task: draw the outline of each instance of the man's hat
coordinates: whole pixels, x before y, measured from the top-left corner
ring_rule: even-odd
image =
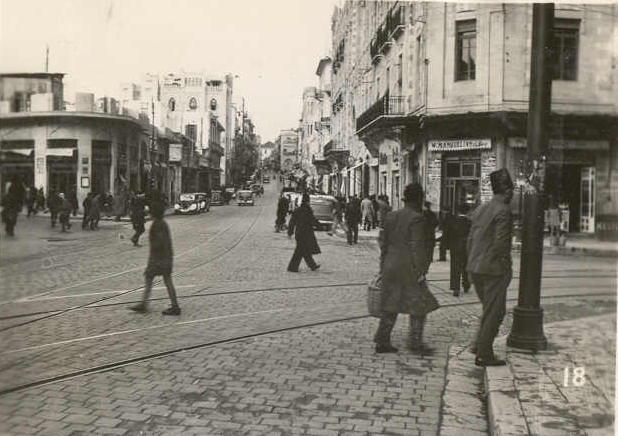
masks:
[[[507,169],[503,168],[493,172],[489,175],[493,193],[496,194],[501,194],[509,189],[513,189],[514,186],[509,173]]]

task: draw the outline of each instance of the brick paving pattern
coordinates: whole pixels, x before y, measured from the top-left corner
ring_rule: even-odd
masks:
[[[432,287],[443,308],[430,316],[426,337],[437,350],[433,355],[421,357],[403,349],[398,355],[374,355],[371,339],[378,320],[365,318],[302,328],[298,327],[366,315],[365,284],[377,270],[378,250],[374,241],[364,240],[350,248],[342,239],[317,233],[323,254],[318,257],[320,271],[283,272],[295,245],[283,234],[273,234],[274,196],[268,196],[255,208],[220,207],[203,216],[168,218],[174,236],[176,284],[184,314],[172,320],[159,314],[169,304],[163,287],[155,288],[150,314],[134,315],[126,307],[140,297],[147,246],[134,250],[126,239],[132,234],[127,224],[104,223],[124,238],[102,239],[105,230],[80,235],[73,248],[62,248],[57,257],[72,265],[36,271],[31,268],[41,260],[16,256],[0,267],[3,276],[14,276],[5,290],[17,299],[55,290],[38,298],[0,305],[0,329],[37,317],[5,318],[11,315],[60,310],[90,303],[95,305],[0,332],[0,387],[8,387],[158,352],[291,328],[291,330],[181,352],[164,357],[0,396],[0,432],[15,434],[422,434],[485,433],[487,429],[482,392],[482,371],[473,366],[465,350],[478,323],[479,307],[473,291],[458,298],[449,295],[447,263],[434,262],[429,275]],[[546,297],[576,295],[580,297],[546,299],[546,322],[610,312],[615,306],[613,296],[592,296],[615,288],[615,276],[611,260],[545,256],[543,286]],[[404,348],[407,329],[404,316],[394,330],[394,343]],[[515,303],[518,283],[514,280],[509,291],[510,307]],[[506,318],[502,333],[508,332],[510,317]],[[136,289],[122,296],[113,292]]]

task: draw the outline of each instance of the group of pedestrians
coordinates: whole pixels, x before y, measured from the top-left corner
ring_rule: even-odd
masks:
[[[461,207],[447,225],[449,246],[451,253],[451,287],[458,295],[461,284],[466,292],[473,283],[482,307],[482,316],[471,352],[475,354],[475,365],[480,366],[505,366],[505,361],[496,357],[493,350],[493,343],[506,312],[506,292],[512,276],[511,244],[512,226],[510,207],[514,187],[507,169],[501,169],[490,174],[490,181],[494,195],[492,200],[479,206],[473,212]],[[379,325],[374,337],[377,353],[391,353],[399,351],[391,343],[391,333],[399,314],[408,314],[410,318],[410,336],[407,342],[413,351],[428,353],[432,350],[423,340],[423,332],[427,315],[438,308],[439,304],[428,288],[426,279],[435,243],[435,229],[439,222],[426,203],[423,211],[423,189],[419,184],[414,183],[405,187],[403,195],[405,207],[386,216],[380,242],[380,266],[382,301],[382,313]]]

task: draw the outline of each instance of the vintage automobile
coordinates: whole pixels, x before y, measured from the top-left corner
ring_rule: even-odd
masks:
[[[267,176],[266,175],[263,179],[263,184],[269,184],[270,182],[270,178]]]
[[[202,212],[207,212],[210,207],[210,198],[204,193],[182,193],[179,197],[179,201],[175,203],[174,208],[176,214],[185,214],[189,213],[194,214],[198,214]]]
[[[253,206],[254,204],[254,196],[252,191],[248,190],[239,190],[237,196],[237,202],[238,206],[245,205],[249,205]]]
[[[226,187],[226,192],[231,199],[235,199],[236,197],[236,190],[234,188],[230,187],[228,187],[227,189]]]
[[[258,184],[254,184],[252,185],[251,185],[250,189],[254,194],[261,195],[264,193],[264,189],[262,185]]]
[[[211,198],[210,205],[214,206],[218,206],[226,204],[225,203],[225,198],[224,193],[220,190],[212,190],[211,194]]]
[[[334,202],[336,201],[334,197],[330,195],[310,195],[310,205],[313,211],[315,217],[319,222],[321,227],[328,229],[332,226],[333,222],[332,209],[333,211]]]

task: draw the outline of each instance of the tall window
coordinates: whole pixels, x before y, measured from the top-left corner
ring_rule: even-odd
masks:
[[[193,124],[187,124],[185,127],[185,136],[186,136],[191,139],[192,142],[195,143],[197,139],[197,125]]]
[[[476,20],[467,20],[456,22],[456,57],[455,61],[456,69],[455,75],[457,81],[468,80],[475,80],[476,50]]]
[[[577,80],[579,34],[580,21],[573,19],[556,19],[554,26],[554,59],[553,80],[568,80],[572,81]]]
[[[191,97],[189,101],[189,106],[190,110],[196,110],[198,105],[197,103],[197,99],[195,97]]]
[[[386,72],[385,85],[386,91],[385,89],[385,94],[389,94],[390,84],[390,67],[387,67]]]
[[[175,109],[176,103],[174,98],[170,98],[168,102],[168,107],[171,112],[175,111]]]

